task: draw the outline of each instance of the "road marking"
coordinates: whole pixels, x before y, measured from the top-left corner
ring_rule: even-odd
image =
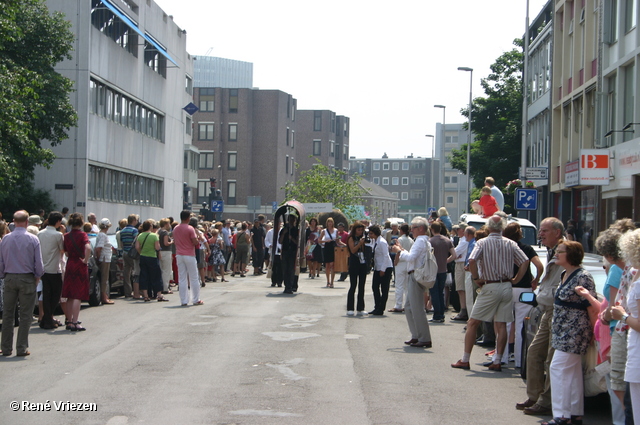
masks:
[[[295,332],[297,333],[289,332],[263,332],[262,334],[271,338],[275,341],[286,342],[295,340],[317,337],[321,335],[313,333]]]
[[[295,322],[304,322],[308,323],[317,322],[325,315],[317,314],[293,314],[295,315],[291,315],[283,317],[284,320],[287,320]]]
[[[315,326],[315,324],[311,323],[292,323],[288,324],[280,325],[281,327],[290,328],[302,328],[306,327]]]
[[[346,339],[360,339],[362,336],[363,335],[353,334],[345,334],[344,337]]]
[[[236,415],[255,416],[283,417],[301,417],[304,415],[285,412],[281,412],[266,410],[261,410],[248,409],[244,410],[231,411],[228,413]]]
[[[295,366],[303,362],[304,359],[300,358],[296,358],[294,359],[275,364],[266,363],[265,365],[269,367],[273,368],[277,370],[284,375],[287,379],[296,381],[297,380],[306,379],[308,378],[297,374],[291,370],[290,366]]]

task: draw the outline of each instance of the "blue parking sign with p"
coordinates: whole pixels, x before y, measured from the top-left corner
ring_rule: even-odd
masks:
[[[516,189],[516,195],[515,193],[516,201],[516,210],[537,210],[537,201],[538,193],[536,189]]]

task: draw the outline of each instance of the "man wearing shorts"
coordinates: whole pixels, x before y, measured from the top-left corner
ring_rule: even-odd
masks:
[[[473,281],[481,287],[481,291],[478,296],[472,310],[467,326],[465,337],[465,346],[462,359],[451,365],[453,368],[470,369],[470,355],[475,342],[477,327],[484,321],[494,321],[497,335],[497,352],[488,370],[501,371],[501,362],[507,340],[506,323],[514,320],[512,293],[512,285],[517,284],[524,276],[529,264],[527,257],[514,241],[504,238],[501,234],[506,226],[506,220],[499,216],[495,215],[488,218],[487,225],[490,232],[489,236],[478,241],[469,258],[469,265]],[[513,279],[513,264],[520,266],[517,274]]]

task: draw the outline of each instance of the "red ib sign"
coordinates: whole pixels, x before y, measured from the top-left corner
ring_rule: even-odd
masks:
[[[609,169],[609,154],[581,154],[581,169]]]

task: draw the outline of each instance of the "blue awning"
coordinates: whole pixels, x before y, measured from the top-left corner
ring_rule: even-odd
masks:
[[[134,21],[131,20],[127,15],[123,13],[114,5],[108,0],[101,0],[104,5],[113,13],[119,18],[128,26],[142,37],[167,59],[174,64],[179,67],[177,63],[167,52],[162,46],[151,37],[141,30]]]

